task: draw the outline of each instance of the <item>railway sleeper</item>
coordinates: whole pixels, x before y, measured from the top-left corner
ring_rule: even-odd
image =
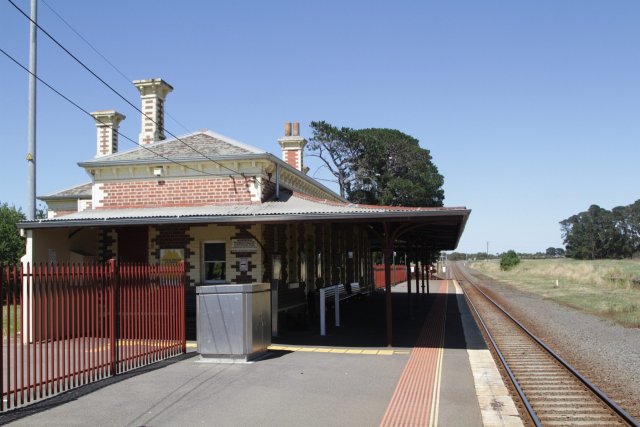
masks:
[[[607,407],[598,403],[591,402],[587,402],[581,401],[583,402],[545,402],[542,411],[546,408],[558,408],[560,409],[565,408],[570,409],[575,411],[577,407],[581,410],[589,410],[589,408],[600,411],[607,410]]]
[[[565,371],[563,371],[554,367],[548,368],[529,368],[521,366],[515,365],[509,365],[513,372],[532,373],[554,374],[558,376],[562,375],[566,377]]]
[[[611,415],[609,416],[603,415],[590,417],[588,416],[582,416],[582,414],[572,414],[574,415],[558,416],[552,416],[538,417],[546,426],[547,422],[558,421],[563,421],[567,425],[576,425],[573,423],[580,422],[603,422],[610,423],[607,425],[612,425],[611,423],[621,422],[617,418]]]
[[[585,390],[572,386],[560,386],[556,385],[536,384],[527,384],[525,389],[525,393],[533,393],[537,392],[554,393],[558,392],[567,394],[565,393],[577,394],[582,392]]]
[[[582,394],[575,394],[563,396],[561,393],[553,395],[550,395],[550,393],[544,392],[538,392],[526,393],[525,391],[525,395],[529,401],[533,404],[539,404],[544,405],[545,403],[560,402],[578,402],[583,401],[594,402],[590,396]]]
[[[581,418],[596,417],[605,417],[608,419],[616,417],[610,414],[604,414],[602,409],[585,410],[583,409],[577,411],[571,408],[561,409],[555,408],[541,408],[535,411],[538,417],[543,417],[548,415],[567,416],[577,416]]]
[[[583,421],[573,420],[569,423],[567,423],[567,420],[560,421],[550,420],[544,422],[545,426],[559,426],[563,427],[570,426],[591,426],[596,427],[600,426],[609,427],[613,425],[626,425],[618,421],[612,422],[614,421],[605,421],[587,420]]]
[[[556,372],[547,372],[531,371],[529,372],[522,373],[516,378],[522,378],[541,379],[546,378],[554,380],[560,380],[567,381],[566,376],[557,374]]]

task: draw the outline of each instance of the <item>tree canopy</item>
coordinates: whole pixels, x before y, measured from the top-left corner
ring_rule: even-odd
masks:
[[[420,147],[418,140],[398,130],[379,128],[362,129],[358,130],[344,127],[338,128],[323,121],[310,123],[314,134],[308,143],[309,155],[319,157],[337,181],[342,196],[355,203],[401,206],[442,206],[444,198],[443,184],[444,178],[433,163],[429,150]]]
[[[510,270],[520,263],[520,258],[514,250],[509,250],[501,256],[500,263],[500,269],[506,271]]]
[[[0,205],[0,263],[4,263],[13,264],[17,263],[25,252],[25,240],[21,237],[17,227],[17,223],[25,219],[25,217],[21,210],[11,207],[5,202]]]
[[[563,237],[566,248],[566,257],[580,259],[629,258],[640,251],[640,199],[631,205],[616,207],[610,211],[595,205],[590,206],[588,210],[572,216],[560,222]]]

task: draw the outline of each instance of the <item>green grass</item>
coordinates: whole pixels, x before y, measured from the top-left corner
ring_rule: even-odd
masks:
[[[7,335],[8,325],[8,321],[11,321],[11,335],[13,335],[15,328],[15,326],[13,322],[14,318],[14,308],[12,305],[11,308],[10,319],[8,319],[7,307],[5,304],[2,308],[2,319],[3,337]],[[17,331],[20,332],[21,330],[21,321],[22,319],[20,306],[18,304],[16,313],[17,321]]]
[[[565,305],[611,320],[628,327],[640,327],[640,286],[632,284],[631,279],[640,277],[640,260],[610,260],[580,261],[568,259],[550,259],[548,260],[524,260],[510,271],[500,271],[499,261],[478,261],[470,264],[471,267],[501,282],[508,283],[521,290],[537,294]]]

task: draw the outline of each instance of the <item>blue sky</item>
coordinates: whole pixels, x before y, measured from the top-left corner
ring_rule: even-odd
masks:
[[[315,119],[353,128],[384,127],[399,129],[419,139],[445,177],[446,206],[466,206],[473,211],[458,250],[470,252],[489,251],[536,251],[562,245],[558,222],[597,203],[607,209],[640,199],[640,54],[640,3],[636,0],[460,1],[345,1],[297,2],[119,1],[103,3],[46,0],[64,18],[130,79],[162,78],[174,86],[165,108],[180,124],[167,117],[167,129],[176,134],[206,128],[278,154],[284,121],[300,121],[302,134],[309,137],[308,123]],[[77,162],[92,158],[95,153],[95,123],[45,88],[38,86],[38,195],[89,181]],[[0,54],[0,125],[2,129],[0,201],[26,206],[27,75]],[[38,72],[41,77],[88,110],[115,109],[127,115],[120,132],[137,140],[140,116],[40,34]],[[39,23],[137,106],[138,91],[81,41],[44,3],[39,2]],[[26,65],[28,61],[28,22],[7,2],[0,2],[0,47]],[[133,148],[133,144],[122,140],[120,150]],[[27,12],[28,0],[14,0]]]

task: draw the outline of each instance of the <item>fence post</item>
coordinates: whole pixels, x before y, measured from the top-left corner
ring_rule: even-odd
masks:
[[[117,353],[118,355],[117,347],[118,323],[116,319],[117,310],[116,309],[116,304],[118,299],[117,290],[119,283],[118,271],[115,258],[108,261],[108,278],[110,290],[109,296],[110,300],[110,351],[111,355],[110,366],[110,372],[113,377],[117,374]]]
[[[184,259],[180,264],[181,274],[181,282],[179,290],[180,294],[180,305],[181,309],[179,310],[178,315],[180,319],[180,324],[182,337],[182,353],[186,353],[186,313],[184,300],[187,281],[188,280],[185,265]]]

